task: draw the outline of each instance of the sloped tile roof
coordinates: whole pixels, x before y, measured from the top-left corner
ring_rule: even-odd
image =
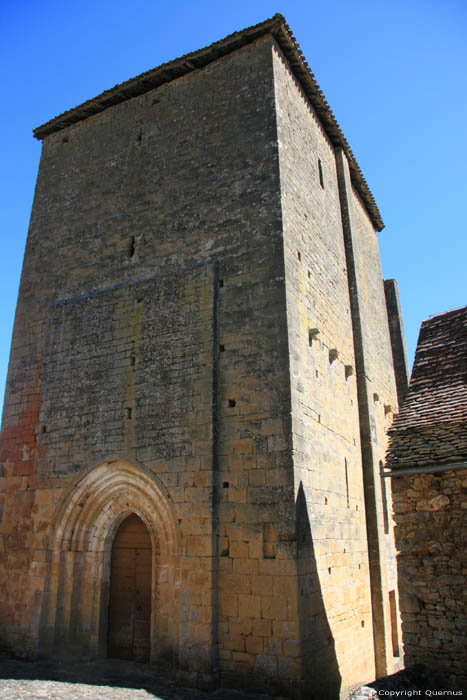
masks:
[[[33,131],[35,138],[40,139],[100,112],[114,105],[146,92],[198,69],[268,34],[274,37],[288,61],[296,77],[316,112],[328,136],[335,147],[342,147],[348,158],[352,182],[363,201],[374,226],[377,231],[383,230],[384,226],[379,210],[347,141],[339,126],[284,17],[277,13],[270,19],[235,33],[209,46],[175,59],[116,86],[47,122]]]
[[[433,427],[441,424],[467,422],[467,306],[431,318],[423,322],[421,327],[412,374],[407,395],[400,412],[396,417],[390,431],[394,443],[398,438],[396,434],[409,429]]]

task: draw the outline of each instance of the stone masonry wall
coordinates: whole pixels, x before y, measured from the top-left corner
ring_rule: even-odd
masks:
[[[109,109],[45,138],[30,227],[12,347],[2,434],[2,491],[5,502],[1,528],[3,641],[24,651],[37,649],[41,618],[53,619],[47,580],[53,580],[52,526],[71,497],[75,482],[105,460],[106,479],[115,458],[150,472],[170,506],[176,528],[182,592],[178,603],[179,649],[173,650],[189,673],[210,673],[213,666],[236,677],[255,671],[257,679],[295,680],[297,605],[295,567],[288,540],[295,521],[289,433],[290,413],[279,178],[270,37],[265,38],[188,75]]]
[[[391,606],[397,606],[397,576],[393,528],[391,518],[392,506],[390,485],[381,476],[388,440],[388,431],[398,410],[396,385],[380,259],[378,240],[367,213],[356,191],[352,188],[353,244],[355,258],[360,316],[369,411],[373,476],[379,550],[379,561],[381,574],[387,673],[397,669],[400,660],[398,650],[400,646],[400,623]]]
[[[299,563],[301,649],[304,678],[314,691],[331,698],[338,688],[344,690],[362,683],[374,675],[374,661],[368,650],[372,648],[371,606],[370,602],[355,367],[346,265],[334,151],[320,124],[277,48],[274,56],[286,270],[287,306],[293,418],[294,472],[297,507],[297,540]]]
[[[375,230],[359,197],[351,183],[348,163],[344,153],[339,149],[335,152],[341,198],[341,205],[351,301],[359,406],[362,461],[370,572],[375,652],[376,674],[382,676],[400,667],[399,642],[400,634],[397,609],[397,583],[393,534],[390,518],[391,506],[390,492],[382,476],[384,452],[396,402],[396,393],[393,360],[390,347],[388,319]]]
[[[208,265],[167,276],[114,289],[81,299],[67,301],[56,306],[51,311],[47,335],[48,341],[43,366],[42,402],[36,443],[44,455],[36,460],[37,471],[46,478],[68,476],[86,468],[91,453],[97,464],[112,455],[127,454],[133,450],[140,463],[155,459],[184,460],[190,456],[194,444],[203,441],[210,444],[212,431],[213,303],[213,272]],[[180,487],[176,473],[161,476],[169,488]],[[177,501],[176,491],[172,489],[172,498]]]
[[[393,492],[400,589],[400,603],[406,664],[422,663],[443,672],[454,688],[467,687],[465,668],[466,631],[467,627],[465,596],[467,563],[466,558],[466,507],[467,471],[449,471],[444,473],[392,478]]]
[[[26,652],[37,652],[45,638],[63,653],[105,653],[109,546],[118,523],[130,508],[141,515],[154,542],[153,659],[163,649],[191,681],[206,680],[215,668],[222,683],[246,683],[332,698],[373,677],[373,642],[358,403],[351,309],[334,149],[271,36],[266,36],[201,68],[45,137],[25,257],[13,339],[2,432],[0,481],[4,511],[0,526],[2,641]],[[389,338],[375,233],[357,197],[354,202],[360,294],[365,298],[364,335],[372,391],[375,455],[384,454],[385,431],[395,402]],[[381,491],[378,502],[383,527],[384,505]],[[81,628],[73,639],[74,622]]]

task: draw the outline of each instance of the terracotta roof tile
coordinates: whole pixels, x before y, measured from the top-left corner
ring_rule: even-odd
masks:
[[[412,374],[407,395],[400,412],[396,417],[390,430],[392,434],[412,428],[434,426],[444,423],[455,423],[467,421],[467,306],[431,318],[423,322],[421,327]]]

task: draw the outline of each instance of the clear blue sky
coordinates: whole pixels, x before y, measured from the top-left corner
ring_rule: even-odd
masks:
[[[467,304],[466,244],[467,164],[467,3],[463,0],[307,0],[246,1],[174,0],[170,3],[153,0],[0,0],[0,59],[3,71],[1,97],[1,235],[0,396],[3,392],[18,284],[40,153],[40,143],[33,139],[30,130],[64,111],[137,74],[281,12],[285,16],[347,138],[380,209],[386,227],[379,236],[384,277],[398,280],[410,361],[413,355],[421,321],[428,316]]]

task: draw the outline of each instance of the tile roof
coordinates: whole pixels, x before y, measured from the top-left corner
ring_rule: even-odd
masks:
[[[423,322],[420,331],[412,374],[407,395],[400,412],[396,417],[389,432],[393,434],[412,428],[424,428],[445,423],[467,422],[467,306],[431,318]]]
[[[376,230],[380,232],[384,227],[379,210],[347,141],[341,130],[283,15],[277,14],[270,19],[256,25],[234,33],[209,46],[175,59],[116,86],[47,122],[33,131],[35,138],[40,139],[80,121],[109,107],[146,92],[198,69],[268,34],[275,38],[318,116],[328,136],[335,147],[342,147],[348,158],[352,182],[362,199]]]

